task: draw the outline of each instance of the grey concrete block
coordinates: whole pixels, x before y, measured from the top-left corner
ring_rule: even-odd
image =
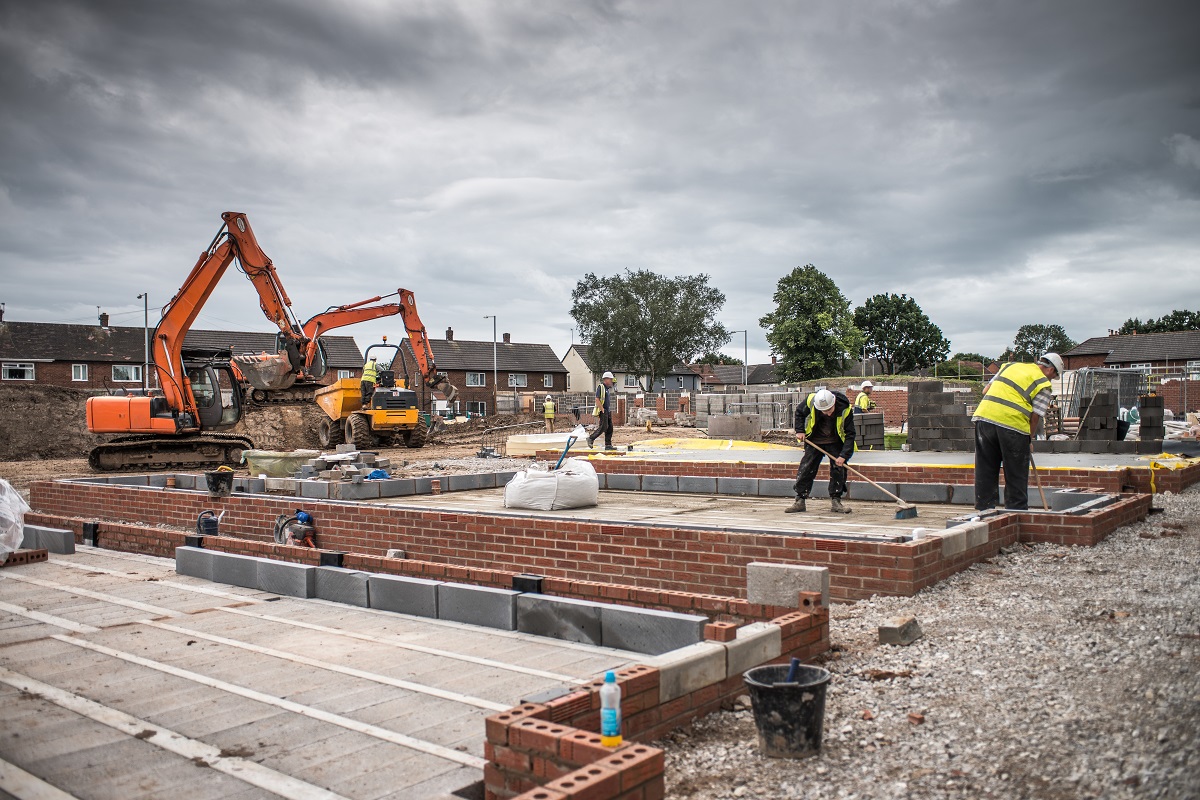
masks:
[[[896,484],[897,488],[896,494],[908,503],[951,503],[953,488],[948,484],[920,483],[902,483]]]
[[[878,628],[878,637],[879,644],[908,645],[921,638],[922,632],[918,622],[915,617],[901,617],[890,619]]]
[[[29,531],[33,531],[36,542],[34,548],[46,549],[49,553],[60,554],[74,554],[75,548],[74,531],[27,524],[25,528],[25,534],[28,538]]]
[[[464,491],[488,488],[487,483],[483,475],[477,474],[468,474],[464,475],[451,475],[443,479],[443,491]]]
[[[717,479],[714,477],[690,476],[680,476],[678,479],[678,491],[688,493],[716,494],[717,490]]]
[[[409,496],[414,494],[415,490],[415,485],[413,479],[384,479],[377,482],[379,486],[381,497]]]
[[[248,556],[212,551],[212,578],[214,582],[254,589],[258,589],[258,565],[259,559]]]
[[[371,608],[429,618],[438,618],[438,606],[437,587],[442,583],[434,580],[392,575],[372,574],[369,578],[369,596]]]
[[[969,549],[981,546],[987,544],[989,537],[989,527],[987,522],[982,522],[972,523],[959,527],[959,530],[965,532],[966,536],[966,548]]]
[[[796,481],[790,479],[759,479],[759,495],[766,497],[795,497],[795,492],[794,486]]]
[[[415,495],[427,495],[432,493],[432,482],[433,478],[427,477],[413,478],[414,492]],[[446,485],[442,484],[443,492]],[[438,478],[439,481],[444,480],[443,478]]]
[[[679,480],[677,476],[667,475],[643,475],[641,478],[641,490],[649,492],[679,492]]]
[[[598,645],[602,644],[601,604],[587,601],[543,595],[521,594],[517,599],[517,629],[524,632],[564,640]]]
[[[22,532],[22,539],[19,545],[19,549],[39,549],[38,538],[38,532],[36,527],[31,525],[24,525]]]
[[[233,487],[234,491],[240,491],[252,494],[262,494],[265,490],[265,479],[253,477],[251,478],[235,478]]]
[[[602,642],[607,647],[655,655],[703,641],[704,626],[709,620],[705,617],[664,611],[609,605],[602,605],[601,612]]]
[[[798,594],[802,591],[821,592],[823,606],[829,607],[829,568],[786,563],[752,562],[747,565],[747,600],[752,603],[784,606],[791,608],[799,608]]]
[[[516,471],[495,472],[496,478],[496,483],[497,487],[504,487],[517,475]]]
[[[315,585],[316,567],[302,564],[266,559],[258,559],[258,588],[263,591],[291,597],[310,598],[315,596]]]
[[[607,479],[607,489],[611,490],[628,491],[638,491],[641,487],[641,475],[614,473],[609,473]]]
[[[322,480],[307,480],[300,483],[300,497],[319,499],[328,499],[330,495],[330,483]]]
[[[213,581],[213,551],[191,547],[177,547],[175,551],[175,570],[177,574],[199,578],[209,581]]]
[[[107,478],[107,482],[112,485],[149,486],[149,480],[148,475],[135,476],[113,476]]]
[[[292,478],[269,478],[264,479],[264,490],[268,492],[281,492],[289,494],[295,494],[299,491],[300,481]]]
[[[380,497],[380,490],[379,481],[366,481],[361,483],[341,483],[335,485],[337,495],[336,499],[347,500],[357,500],[376,499]]]
[[[868,482],[862,481],[848,481],[848,494],[850,498],[860,501],[871,501],[894,502],[891,497]],[[897,489],[896,484],[879,482],[879,485],[894,493]]]
[[[823,499],[828,499],[829,495],[828,488],[828,480],[819,480],[814,482],[809,495],[810,498]],[[793,480],[793,487],[795,482]]]
[[[517,610],[516,599],[521,593],[510,590],[456,583],[440,583],[438,589],[438,618],[504,630],[515,630],[517,626]]]
[[[1048,494],[1047,498],[1051,511],[1063,511],[1082,504],[1105,497],[1104,494],[1081,492],[1053,492]],[[1040,501],[1036,494],[1031,494],[1030,498],[1033,502],[1035,497]]]
[[[723,643],[726,650],[726,677],[734,677],[742,674],[749,669],[771,661],[781,655],[782,649],[781,640],[783,631],[779,626],[764,622],[758,622],[738,628],[734,641]]]
[[[148,476],[149,486],[157,488],[166,488],[167,475],[152,475]]]
[[[598,487],[599,489],[603,490],[608,488],[607,483],[607,473],[597,473]]]
[[[328,567],[322,566],[316,568],[315,596],[320,599],[362,607],[370,607],[369,598],[368,573],[340,567]]]
[[[755,496],[759,494],[758,479],[748,478],[729,478],[719,477],[717,480],[717,493],[720,494],[742,496]]]
[[[665,703],[724,680],[727,674],[727,649],[719,643],[700,642],[654,658],[643,659],[643,663],[658,669],[660,673],[660,703]]]
[[[176,488],[190,490],[195,488],[195,484],[196,476],[188,474],[177,474],[173,476],[176,478]]]
[[[951,496],[950,503],[958,505],[966,505],[973,506],[975,501],[974,485],[955,484],[951,486]]]
[[[944,531],[938,532],[932,535],[941,539],[942,545],[942,556],[948,556],[956,555],[965,551],[967,546],[967,528],[971,526],[969,524],[955,526]]]

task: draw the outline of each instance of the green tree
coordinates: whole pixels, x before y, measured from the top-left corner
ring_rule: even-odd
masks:
[[[914,300],[905,294],[879,294],[869,298],[854,313],[854,323],[864,334],[866,357],[877,359],[889,374],[909,373],[917,369],[933,365],[945,359],[949,351],[949,343],[938,326],[933,323]]]
[[[695,363],[699,364],[722,365],[742,365],[743,361],[735,357],[720,353],[710,351],[697,358]]]
[[[773,298],[776,308],[758,321],[767,330],[766,338],[772,350],[780,356],[775,373],[781,381],[798,381],[837,374],[844,370],[848,357],[859,352],[863,339],[861,331],[855,326],[849,302],[841,293],[834,282],[814,266],[810,264],[796,269],[779,280]]]
[[[977,353],[970,352],[966,353],[959,352],[950,357],[948,361],[952,362],[967,361],[979,362],[986,367],[997,360]]]
[[[1011,349],[1013,357],[1018,361],[1032,362],[1046,352],[1055,352],[1060,354],[1073,348],[1076,344],[1059,324],[1028,324],[1020,327],[1017,332]]]
[[[648,391],[658,377],[665,376],[676,363],[689,363],[698,353],[716,350],[729,341],[731,335],[715,318],[725,302],[724,294],[709,285],[709,275],[668,278],[647,270],[627,270],[624,274],[603,278],[590,273],[578,282],[572,294],[573,305],[570,312],[580,329],[581,338],[590,344],[591,367],[598,370],[619,366],[646,379],[643,389]]]
[[[1200,311],[1174,310],[1168,314],[1158,319],[1147,319],[1144,323],[1137,318],[1127,319],[1117,333],[1121,335],[1126,335],[1140,333],[1162,333],[1167,332],[1200,330]]]

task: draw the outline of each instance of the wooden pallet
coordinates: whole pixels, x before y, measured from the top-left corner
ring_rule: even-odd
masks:
[[[44,562],[48,560],[48,551],[45,549],[18,549],[8,555],[7,559],[0,565],[0,567],[4,567],[17,566],[30,563]]]

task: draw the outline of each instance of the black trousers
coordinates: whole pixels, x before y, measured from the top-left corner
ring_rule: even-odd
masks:
[[[589,447],[603,434],[606,448],[611,448],[614,429],[612,419],[611,412],[601,412],[598,420],[596,429],[589,438]]]
[[[1002,464],[1005,480],[1005,509],[1024,510],[1028,508],[1028,482],[1030,462],[1030,436],[981,420],[976,422],[975,447],[975,509],[988,510],[996,506],[999,495],[999,473]]]
[[[368,381],[360,381],[360,392],[362,400],[362,408],[366,409],[375,389],[375,383]]]
[[[797,478],[794,488],[798,498],[808,498],[815,478],[824,455],[814,447],[806,447],[798,469]],[[831,498],[839,498],[846,492],[847,470],[843,467],[839,467],[831,460],[829,466],[829,476],[828,493]],[[839,454],[845,444],[841,441],[828,444],[820,443],[821,448],[833,454]]]

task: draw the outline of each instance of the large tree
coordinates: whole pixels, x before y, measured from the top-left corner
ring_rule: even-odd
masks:
[[[694,363],[704,365],[742,365],[744,361],[735,357],[720,353],[710,351],[698,357]]]
[[[938,326],[933,323],[914,300],[906,295],[889,293],[871,296],[854,313],[854,323],[864,334],[866,357],[877,359],[889,374],[905,373],[936,364],[945,359],[949,351],[949,343]]]
[[[1073,348],[1077,344],[1067,334],[1061,325],[1054,324],[1028,324],[1020,327],[1017,332],[1011,349],[1013,358],[1018,361],[1032,362],[1047,352],[1055,352],[1060,354]]]
[[[602,277],[589,273],[578,282],[572,294],[573,305],[570,312],[578,325],[582,339],[590,344],[590,366],[597,370],[620,368],[647,380],[642,389],[649,390],[657,378],[667,375],[676,363],[688,363],[699,353],[716,350],[730,340],[730,334],[715,318],[725,302],[724,295],[709,284],[709,275],[669,278],[649,271],[628,269],[621,275]]]
[[[1117,333],[1123,335],[1142,333],[1162,333],[1167,332],[1200,330],[1200,311],[1174,310],[1168,314],[1158,319],[1148,319],[1144,322],[1136,318],[1127,319]]]
[[[849,303],[832,280],[814,266],[810,264],[796,269],[779,280],[773,298],[776,308],[758,321],[767,330],[766,338],[772,350],[780,356],[775,373],[781,381],[797,381],[835,375],[843,371],[848,358],[860,350],[863,335],[855,325]]]

